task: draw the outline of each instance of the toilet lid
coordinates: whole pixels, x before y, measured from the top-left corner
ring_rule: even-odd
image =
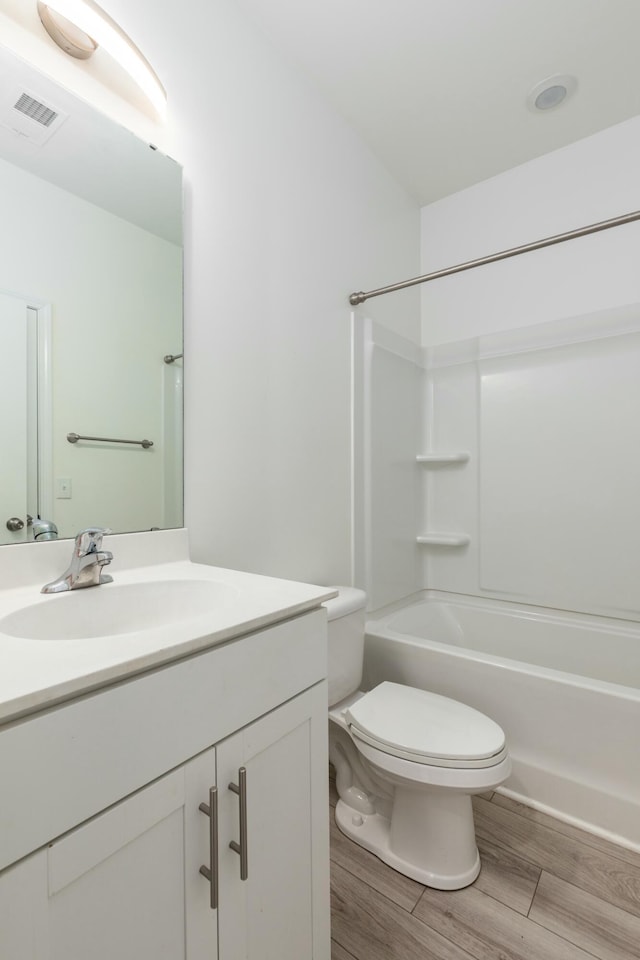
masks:
[[[396,683],[384,682],[350,706],[346,712],[346,719],[354,733],[384,752],[428,763],[430,759],[456,761],[480,761],[493,757],[505,749],[505,736],[499,725],[475,709],[446,697]]]

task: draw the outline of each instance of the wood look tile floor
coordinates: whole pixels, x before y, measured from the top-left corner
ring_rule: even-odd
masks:
[[[331,815],[332,960],[584,960],[640,960],[640,855],[544,815],[498,794],[475,798],[474,805],[477,839],[483,867],[476,882],[462,891],[444,892],[430,889],[396,872],[339,832]],[[331,782],[331,804],[336,805],[335,785]]]

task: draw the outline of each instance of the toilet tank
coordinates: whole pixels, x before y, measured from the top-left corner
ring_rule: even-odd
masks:
[[[328,683],[329,705],[333,706],[359,688],[362,679],[365,627],[365,616],[366,596],[365,592],[356,588],[339,586],[332,588],[339,590],[339,596],[324,603],[328,619]]]

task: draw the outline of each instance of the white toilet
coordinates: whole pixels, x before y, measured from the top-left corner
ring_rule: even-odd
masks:
[[[402,684],[385,682],[365,694],[359,688],[362,677],[366,595],[359,589],[340,587],[338,597],[327,602],[329,645],[329,757],[335,768],[339,798],[336,808],[336,823],[342,832],[400,872],[428,886],[445,890],[459,889],[475,881],[480,869],[470,796],[496,788],[509,776],[511,765],[502,729],[485,715],[457,701]]]

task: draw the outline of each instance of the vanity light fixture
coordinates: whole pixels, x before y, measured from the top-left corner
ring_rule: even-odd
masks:
[[[166,108],[166,92],[152,68],[140,51],[115,21],[110,18],[93,0],[51,0],[50,4],[38,1],[38,13],[45,28],[54,41],[67,53],[78,58],[88,59],[99,45],[126,71],[146,96],[158,113],[163,116]]]
[[[568,75],[553,75],[538,83],[532,88],[527,97],[527,105],[531,110],[544,112],[556,108],[575,92],[577,85],[577,81],[575,77]]]

